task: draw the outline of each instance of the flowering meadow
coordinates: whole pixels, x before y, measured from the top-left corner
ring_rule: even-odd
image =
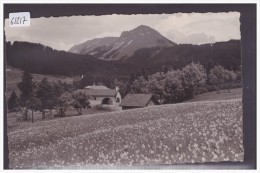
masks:
[[[243,138],[242,103],[241,99],[233,99],[229,100],[184,103],[155,106],[144,108],[113,112],[69,117],[46,121],[39,121],[32,124],[8,133],[9,141],[10,168],[64,168],[68,167],[79,168],[86,168],[92,166],[112,166],[123,165],[127,166],[176,164],[185,163],[231,161],[242,162],[244,157]]]

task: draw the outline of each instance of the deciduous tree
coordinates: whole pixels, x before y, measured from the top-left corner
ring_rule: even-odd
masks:
[[[73,102],[72,100],[72,105],[77,111],[79,115],[82,115],[82,109],[84,109],[89,105],[90,105],[89,99],[89,95],[88,97],[85,93],[81,92],[77,92],[72,94]]]
[[[166,74],[165,86],[164,93],[165,103],[176,103],[184,100],[185,96],[185,92],[182,83],[182,75],[183,75],[181,71],[171,71]]]
[[[142,76],[139,77],[135,80],[134,81],[131,86],[130,92],[133,93],[149,93],[149,84],[147,80],[144,80],[146,79]]]
[[[33,124],[34,120],[34,111],[37,111],[42,109],[42,104],[40,99],[36,97],[30,97],[30,99],[28,101],[27,106],[30,110],[31,109],[32,113],[32,117],[31,119]]]
[[[225,83],[229,84],[228,85],[228,90],[227,88],[228,92],[230,92],[230,90],[233,86],[233,84],[236,80],[237,79],[237,75],[233,70],[229,70],[225,69],[224,74],[225,72]]]
[[[199,87],[205,85],[207,77],[206,71],[204,67],[200,64],[192,63],[190,64],[189,64],[182,69],[182,73],[183,73],[182,77],[182,81],[186,96],[187,100],[188,99],[193,97],[193,92],[195,87]]]
[[[224,81],[225,83],[226,76],[224,67],[220,66],[222,65],[218,65],[216,66],[210,70],[210,72],[208,76],[210,84],[213,84],[217,86],[218,90],[222,89],[223,87]]]
[[[66,92],[62,94],[61,95],[58,99],[58,106],[59,114],[62,118],[63,117],[67,114],[65,114],[69,106],[72,105],[73,101],[71,93],[67,92]]]
[[[152,93],[155,99],[158,100],[159,103],[163,103],[165,99],[164,97],[164,93],[166,77],[166,73],[158,72],[154,74],[149,76],[148,85],[148,89],[150,93]]]

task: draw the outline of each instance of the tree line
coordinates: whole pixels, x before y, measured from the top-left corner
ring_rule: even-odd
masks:
[[[217,65],[213,67],[207,72],[203,65],[196,63],[191,63],[180,69],[175,70],[173,69],[169,69],[149,75],[143,71],[139,72],[136,76],[131,75],[128,80],[129,81],[124,81],[116,79],[114,82],[114,85],[119,86],[121,95],[124,97],[127,93],[152,93],[155,98],[162,104],[172,103],[176,103],[184,101],[192,98],[196,94],[200,94],[200,93],[224,89],[230,90],[232,88],[237,87],[241,87],[242,83],[242,71],[241,67],[236,71],[225,69],[222,65]]]
[[[29,117],[29,109],[31,112],[31,119],[33,123],[34,119],[34,111],[38,111],[42,112],[42,118],[45,119],[45,111],[48,110],[57,109],[58,116],[64,117],[65,113],[69,106],[71,106],[76,109],[79,115],[82,114],[82,109],[88,107],[90,103],[89,102],[89,96],[88,96],[81,92],[72,92],[76,90],[74,86],[65,82],[58,81],[53,83],[49,82],[47,78],[43,78],[39,83],[33,81],[33,76],[26,70],[25,70],[22,77],[22,81],[17,84],[18,89],[21,91],[19,96],[13,91],[8,101],[8,110],[14,110],[18,108],[23,112],[23,119],[28,121]],[[21,109],[24,108],[24,110]]]
[[[222,65],[217,65],[213,67],[207,72],[203,65],[196,63],[191,63],[180,69],[174,69],[163,67],[161,71],[153,74],[148,74],[144,68],[140,70],[135,74],[131,74],[127,80],[115,79],[112,83],[109,79],[105,84],[107,87],[112,88],[119,87],[119,90],[123,98],[128,93],[152,93],[155,98],[160,104],[176,103],[191,99],[195,94],[199,94],[205,92],[224,89],[228,90],[237,86],[241,86],[242,82],[242,71],[241,67],[236,71],[225,69]],[[88,85],[91,85],[96,82],[101,82],[101,78],[94,78],[86,76],[80,79],[75,79],[72,85],[59,81],[51,83],[47,78],[43,78],[40,82],[37,83],[33,81],[33,77],[26,69],[23,73],[22,80],[17,85],[20,91],[20,95],[19,96],[13,91],[8,101],[8,109],[12,110],[19,107],[25,108],[24,113],[24,119],[28,121],[28,110],[31,110],[32,120],[33,122],[33,113],[36,111],[41,111],[43,120],[45,117],[45,110],[49,110],[56,109],[58,113],[58,116],[65,116],[66,111],[70,106],[76,109],[79,115],[82,114],[82,109],[89,107],[90,103],[89,101],[90,97],[81,92],[74,92],[78,89],[81,89]]]

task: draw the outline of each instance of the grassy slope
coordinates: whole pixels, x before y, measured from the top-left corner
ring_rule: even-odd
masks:
[[[146,108],[91,115],[64,118],[50,121],[41,121],[13,132],[9,132],[10,161],[10,166],[22,168],[35,167],[40,167],[44,168],[69,166],[67,167],[83,167],[97,164],[102,165],[136,165],[159,164],[170,164],[181,163],[229,161],[243,161],[242,106],[241,98],[232,100],[205,102],[199,102],[157,106]]]
[[[188,101],[185,102],[189,102],[206,101],[223,100],[237,99],[242,98],[242,88],[237,88],[235,89],[230,89],[230,91],[229,93],[226,89],[225,91],[223,90],[219,91],[219,93],[216,91],[205,93],[195,96],[194,98]]]

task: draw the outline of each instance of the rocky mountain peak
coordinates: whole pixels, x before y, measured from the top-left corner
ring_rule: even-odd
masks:
[[[115,60],[126,59],[130,57],[138,50],[144,48],[169,47],[177,45],[163,36],[158,32],[150,27],[145,25],[141,25],[129,31],[123,31],[119,37],[115,37],[113,38],[109,37],[103,38],[98,39],[98,41],[94,39],[86,42],[79,45],[76,45],[70,49],[70,52],[81,54],[86,54],[94,56],[97,58],[105,60]]]
[[[130,37],[142,35],[142,36],[153,33],[159,34],[158,32],[148,26],[144,25],[141,25],[137,27],[132,30],[128,31],[123,31],[120,37],[127,37],[131,36]]]

